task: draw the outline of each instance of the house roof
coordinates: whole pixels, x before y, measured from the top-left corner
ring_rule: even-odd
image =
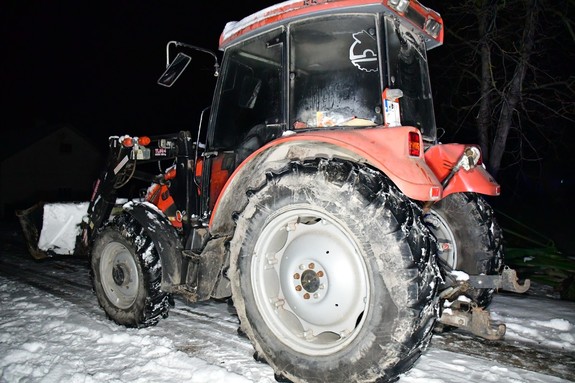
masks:
[[[40,124],[32,129],[13,130],[12,134],[8,134],[10,144],[2,149],[4,149],[0,154],[0,162],[2,162],[30,146],[45,138],[58,133],[63,130],[66,130],[85,141],[88,146],[92,147],[95,152],[101,153],[101,151],[88,136],[81,131],[77,129],[70,124],[56,123],[58,124]]]

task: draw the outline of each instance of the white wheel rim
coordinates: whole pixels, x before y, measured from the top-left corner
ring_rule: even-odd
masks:
[[[364,322],[369,304],[369,291],[368,275],[362,255],[351,234],[345,227],[328,214],[307,208],[298,208],[276,213],[266,225],[256,243],[251,265],[251,281],[257,307],[266,324],[279,340],[295,351],[311,355],[328,355],[341,350],[356,337]]]
[[[127,247],[118,242],[111,242],[106,245],[102,252],[99,269],[102,287],[109,301],[115,306],[121,309],[128,309],[135,301],[138,293],[139,279],[137,267],[133,257]]]
[[[438,252],[439,258],[451,268],[456,270],[458,259],[457,246],[454,235],[449,226],[442,216],[431,210],[424,218],[425,223],[437,240]]]

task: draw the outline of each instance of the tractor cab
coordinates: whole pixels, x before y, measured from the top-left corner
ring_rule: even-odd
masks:
[[[419,130],[424,141],[432,145],[436,140],[436,130],[426,55],[426,51],[443,43],[442,21],[439,15],[414,1],[358,1],[341,0],[329,2],[285,2],[257,13],[239,22],[228,23],[220,39],[223,61],[212,108],[206,139],[202,176],[206,180],[221,179],[218,183],[204,182],[204,195],[209,197],[201,210],[211,211],[225,181],[246,158],[269,142],[286,135],[321,130],[363,129],[377,127],[413,126]],[[182,60],[175,59],[174,66],[183,70]],[[175,80],[180,75],[169,75]]]
[[[300,5],[299,1],[270,8],[237,23],[230,23],[220,38],[220,47],[224,52],[222,78],[216,93],[215,111],[208,146],[214,149],[239,147],[253,127],[264,124],[274,133],[263,135],[269,139],[280,132],[320,129],[410,125],[419,129],[426,140],[435,141],[436,133],[426,54],[426,50],[441,44],[441,20],[437,14],[413,2],[403,9],[393,5],[394,1],[386,2],[335,1]]]

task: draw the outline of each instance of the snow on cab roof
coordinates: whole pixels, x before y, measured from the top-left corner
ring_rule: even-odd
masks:
[[[242,20],[227,23],[220,37],[219,46],[222,50],[240,37],[258,29],[261,27],[294,17],[312,13],[317,11],[324,10],[362,6],[382,6],[398,14],[403,18],[404,14],[388,8],[388,1],[381,0],[288,0],[266,8],[242,19]],[[441,17],[438,13],[422,5],[416,0],[410,0],[408,4],[410,9],[416,12],[411,12],[419,15],[419,20],[423,24],[415,23],[418,28],[423,29],[426,21],[430,19],[439,25],[443,24]],[[440,45],[443,41],[443,31],[441,27],[439,36],[429,36],[436,42],[432,42],[432,46]]]
[[[254,26],[249,29],[254,29],[258,26],[263,23],[263,21],[275,15],[279,15],[289,9],[295,9],[305,7],[307,2],[300,0],[289,0],[263,9],[239,21],[228,22],[225,27],[220,38],[220,47],[222,47],[228,43],[240,32],[249,26]],[[301,4],[298,8],[297,4]]]

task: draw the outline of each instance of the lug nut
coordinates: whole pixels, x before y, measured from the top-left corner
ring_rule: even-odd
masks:
[[[295,287],[296,291],[300,292],[302,290],[302,286],[300,285],[298,285]]]
[[[301,279],[299,278],[301,277],[299,273],[295,273],[293,277],[293,278],[297,280],[297,279]]]
[[[314,269],[315,268],[315,264],[314,263],[310,263],[308,266],[309,269]]]
[[[309,293],[305,293],[303,297],[303,298],[307,300],[310,299],[310,294]]]
[[[324,276],[323,270],[322,272],[321,270],[317,272],[317,276],[320,278]]]

